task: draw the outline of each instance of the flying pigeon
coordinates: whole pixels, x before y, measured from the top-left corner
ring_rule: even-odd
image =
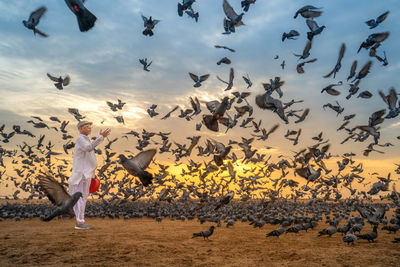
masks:
[[[36,36],[36,32],[37,33],[43,37],[48,37],[48,35],[44,33],[37,29],[36,28],[36,27],[39,23],[41,18],[47,10],[47,8],[43,6],[38,9],[32,12],[29,17],[28,21],[24,20],[23,21],[23,25],[27,28],[33,30],[33,32]]]
[[[65,0],[65,1],[67,5],[70,9],[76,16],[78,21],[79,28],[81,32],[85,32],[91,29],[94,25],[97,19],[95,15],[90,12],[83,4],[84,1],[80,0]]]
[[[71,76],[67,75],[63,78],[61,76],[57,78],[57,77],[50,75],[52,74],[47,73],[47,75],[52,81],[57,82],[54,84],[57,89],[62,90],[63,90],[63,87],[69,85],[70,81],[70,77]]]
[[[376,20],[374,19],[369,20],[365,22],[370,28],[371,29],[375,28],[376,27],[386,19],[389,13],[389,11],[387,11],[385,12],[376,18]]]
[[[142,20],[143,18],[145,30],[141,33],[146,36],[152,36],[154,35],[153,31],[152,31],[157,23],[161,21],[157,20],[153,20],[151,16],[148,18],[142,15],[141,14]]]
[[[123,154],[119,155],[120,162],[125,169],[129,172],[129,174],[139,177],[140,180],[142,184],[146,187],[152,184],[153,176],[145,170],[151,162],[156,153],[156,149],[152,149],[141,152],[133,158],[131,159],[126,158]]]
[[[211,74],[207,74],[200,76],[200,77],[194,74],[189,72],[189,75],[191,78],[195,83],[193,86],[193,87],[197,87],[196,88],[201,86],[201,82],[202,82],[208,79],[210,75]]]
[[[38,177],[40,186],[47,196],[52,203],[57,206],[57,209],[48,216],[40,219],[44,221],[49,221],[58,216],[64,214],[73,212],[73,208],[76,203],[82,195],[82,192],[77,192],[70,196],[66,191],[63,186],[52,177],[48,174],[43,174]]]

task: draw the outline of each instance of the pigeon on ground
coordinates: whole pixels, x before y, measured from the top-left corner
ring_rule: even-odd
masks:
[[[41,218],[44,221],[49,221],[58,216],[68,213],[72,214],[74,206],[79,199],[79,198],[83,196],[81,192],[77,192],[70,196],[66,191],[63,186],[52,177],[48,174],[43,174],[38,176],[40,186],[47,196],[52,203],[57,206],[57,209],[48,216]]]
[[[38,9],[32,12],[29,17],[28,21],[24,20],[23,21],[23,25],[27,28],[34,31],[33,32],[36,36],[36,33],[43,37],[48,37],[48,35],[42,32],[35,27],[39,24],[41,18],[47,10],[48,9],[44,6],[43,6]]]
[[[198,233],[193,233],[193,237],[191,238],[200,237],[204,237],[202,238],[207,239],[213,234],[215,226],[211,226],[208,230],[202,231]]]
[[[67,5],[70,9],[76,16],[78,21],[79,28],[81,32],[85,32],[89,30],[94,26],[97,19],[95,15],[90,12],[83,4],[84,1],[80,0],[65,0],[65,1]]]

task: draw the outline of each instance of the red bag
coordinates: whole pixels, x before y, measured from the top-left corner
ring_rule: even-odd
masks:
[[[94,178],[91,179],[91,185],[90,183],[89,193],[94,193],[98,191],[100,184],[99,178],[98,180],[95,176]]]

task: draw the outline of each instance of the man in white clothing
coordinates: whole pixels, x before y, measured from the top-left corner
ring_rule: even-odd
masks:
[[[88,137],[91,132],[91,127],[92,123],[87,121],[80,121],[77,126],[80,133],[75,145],[73,155],[73,162],[72,175],[68,180],[70,196],[77,192],[81,192],[82,196],[78,201],[74,207],[74,211],[77,222],[75,229],[88,229],[92,227],[86,224],[85,223],[84,216],[87,197],[88,197],[91,180],[95,175],[94,171],[97,169],[97,163],[94,149],[98,145],[109,135],[111,129],[108,129],[101,131],[97,138],[92,143]]]

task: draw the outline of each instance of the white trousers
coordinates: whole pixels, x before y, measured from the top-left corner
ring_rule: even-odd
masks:
[[[76,217],[77,223],[83,223],[85,222],[84,217],[85,209],[87,198],[89,194],[89,189],[91,181],[91,179],[85,179],[83,178],[78,184],[74,185],[69,185],[69,191],[70,195],[72,195],[77,192],[81,192],[83,197],[79,198],[79,199],[73,208]]]

